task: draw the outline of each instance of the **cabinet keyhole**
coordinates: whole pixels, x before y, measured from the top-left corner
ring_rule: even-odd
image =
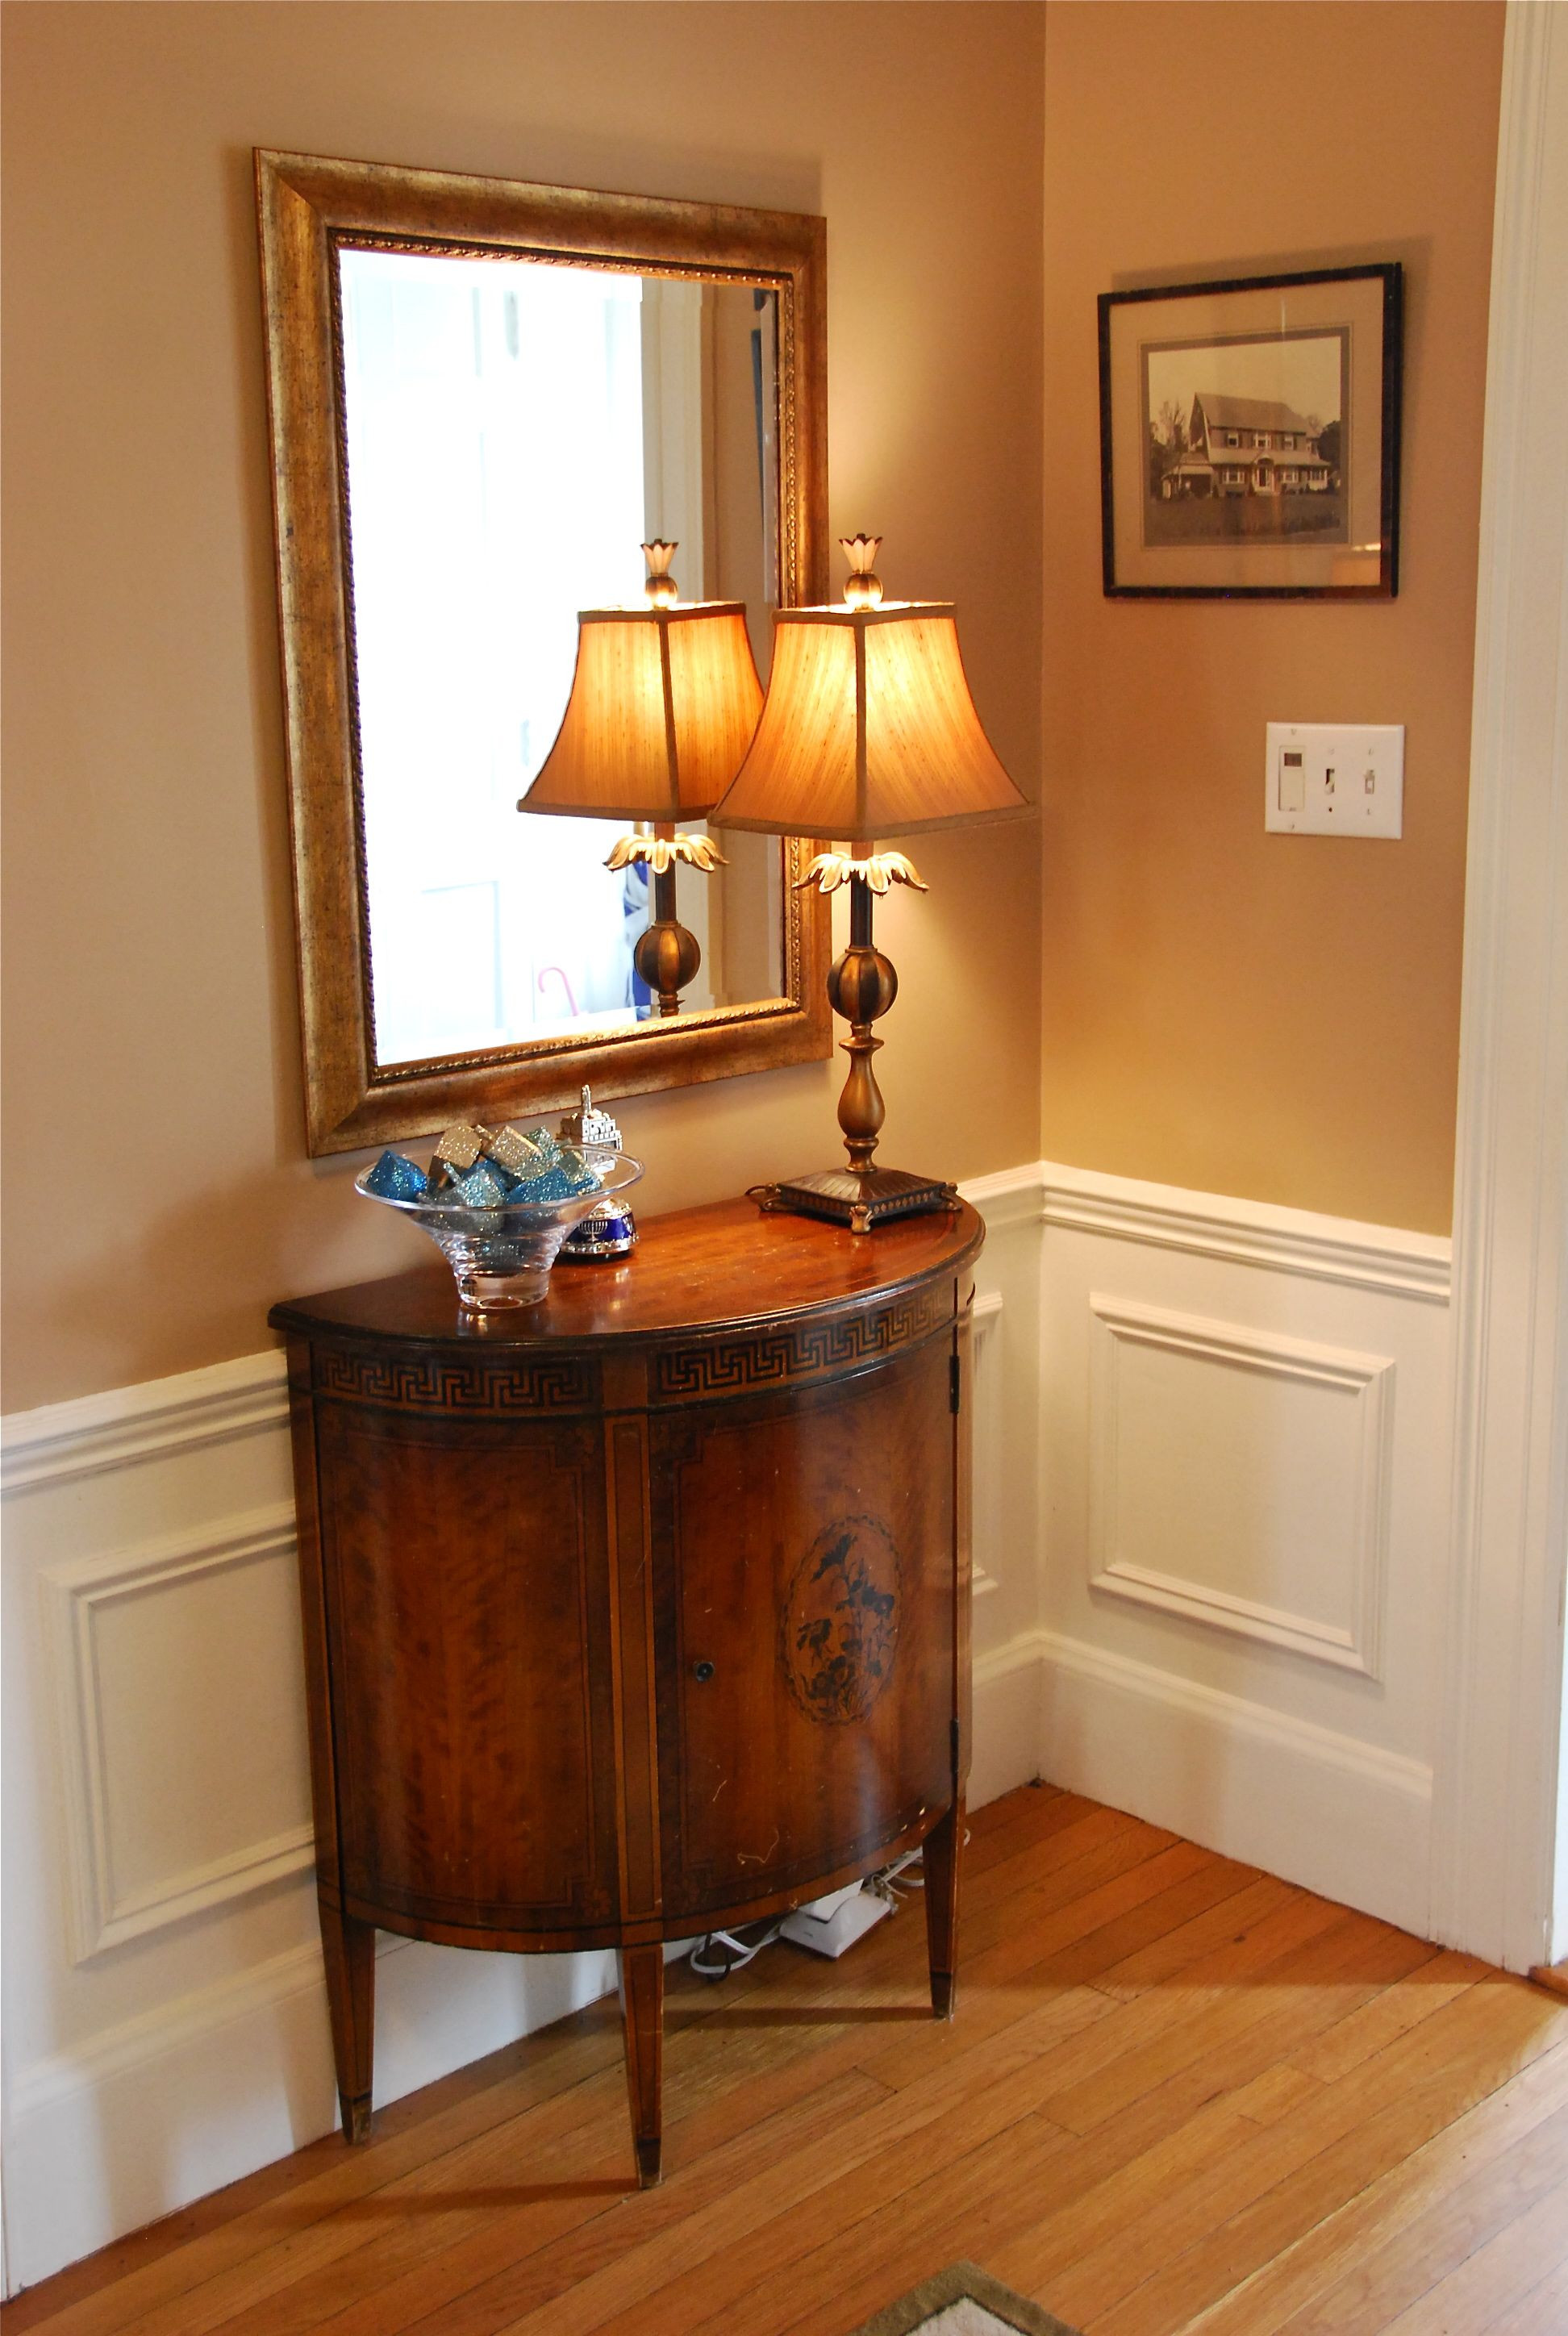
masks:
[[[693,1666],[693,1675],[697,1683],[706,1683],[712,1679],[715,1674],[715,1664],[710,1660],[703,1660],[696,1662]]]

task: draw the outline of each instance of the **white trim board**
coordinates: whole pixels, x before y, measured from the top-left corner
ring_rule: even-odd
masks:
[[[1456,1153],[1454,1452],[1447,1649],[1436,1804],[1433,1917],[1437,1935],[1518,1970],[1554,1957],[1568,1942],[1568,1906],[1553,1920],[1553,1864],[1568,1854],[1558,1786],[1563,1693],[1563,1604],[1568,1514],[1568,1184],[1564,1071],[1568,1062],[1568,479],[1561,452],[1568,437],[1568,10],[1510,0],[1505,29],[1485,428]]]
[[[34,1487],[69,1481],[212,1443],[270,1429],[287,1420],[286,1357],[278,1348],[200,1369],[0,1417],[0,1475],[6,1497]]]
[[[1041,1773],[1055,1784],[1124,1808],[1203,1845],[1421,1934],[1426,1920],[1432,1778],[1427,1764],[1060,1633],[1043,1629],[1036,1638],[1041,1695]]]
[[[1041,1215],[1047,1225],[1104,1234],[1206,1257],[1440,1303],[1449,1297],[1450,1246],[1447,1239],[1270,1203],[1203,1192],[1041,1162]]]
[[[991,1231],[1030,1221],[1197,1255],[1445,1304],[1450,1292],[1452,1243],[1446,1237],[1347,1219],[1280,1204],[1181,1188],[1042,1159],[1026,1167],[969,1181],[959,1188],[985,1214]]]

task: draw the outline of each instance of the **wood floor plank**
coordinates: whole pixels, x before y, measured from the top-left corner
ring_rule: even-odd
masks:
[[[1568,2260],[1568,2182],[1561,2182],[1386,2325],[1387,2336],[1485,2336],[1485,2330],[1505,2322],[1509,2310]]]
[[[1544,2196],[1560,2195],[1568,2162],[1568,2102],[1511,2146],[1487,2156],[1482,2165],[1444,2188],[1443,2195],[1363,2253],[1336,2283],[1285,2323],[1294,2336],[1344,2336],[1359,2326],[1388,2323],[1465,2265],[1470,2257]],[[1451,2127],[1427,2146],[1435,2155],[1450,2159],[1456,2155]],[[1548,2263],[1526,2284],[1553,2267]]]
[[[1232,1986],[1223,2003],[1168,2029],[1156,2040],[1125,2049],[1116,2059],[1054,2098],[1048,2112],[1055,2121],[1080,2133],[1088,2133],[1172,2081],[1193,2074],[1203,2087],[1239,2086],[1294,2051],[1332,2021],[1359,2008],[1368,1998],[1429,1957],[1432,1951],[1396,1932],[1370,1941],[1356,1917],[1343,1917],[1260,1971],[1251,1987]]]
[[[1268,1919],[1229,1949],[1194,1966],[1188,1983],[1127,2002],[1058,2059],[1063,2082],[1049,2114],[1080,2134],[1108,2133],[1112,2140],[1111,2163],[1120,2163],[1211,2097],[1246,2086],[1330,2011],[1333,2000],[1310,1983],[1310,1974],[1326,1971],[1324,1946],[1352,1955],[1358,1935],[1320,1902],[1310,1902]]]
[[[1548,2039],[1521,1985],[1477,1988],[1282,2121],[1174,2189],[1115,2249],[1074,2263],[1061,2289],[1067,2304],[1109,2336],[1144,2336],[1183,2326],[1277,2251],[1357,2194],[1395,2156],[1409,2155],[1547,2047]]]
[[[1474,1989],[1280,2126],[1262,2129],[1239,2117],[1222,2095],[1188,2122],[1103,2177],[1093,2194],[1075,2197],[996,2265],[998,2275],[1044,2301],[1043,2285],[1067,2274],[1102,2313],[1126,2293],[1147,2254],[1144,2275],[1192,2245],[1194,2233],[1206,2234],[1337,2142],[1354,2149],[1393,2147],[1379,2136],[1368,2144],[1368,2126],[1387,2108],[1403,2116],[1410,2149],[1547,2047],[1548,2000],[1518,1984]],[[1148,2136],[1158,2094],[1125,2112],[1125,2130],[1135,2141]],[[1083,2158],[1096,2169],[1119,2139],[1115,2119],[1098,2129]],[[1179,2169],[1174,2181],[1164,2173],[1152,2196],[1142,2178],[1149,2162]],[[1217,2122],[1222,2146],[1203,2146]],[[1187,2317],[1213,2297],[1194,2296]],[[1059,2302],[1050,2307],[1071,2318]]]
[[[67,2272],[5,2308],[3,2336],[840,2336],[923,2275],[965,2253],[1096,2336],[1564,2336],[1568,2329],[1568,2004],[1118,1813],[1050,1788],[1024,1788],[972,1819],[957,2022],[930,2020],[918,1894],[836,1965],[780,1946],[716,1988],[670,1967],[666,2056],[667,2183],[652,2193],[632,2188],[616,2007],[604,2003],[382,2112],[365,2149],[326,2140]]]
[[[1105,1990],[1130,1999],[1168,1981],[1174,1972],[1209,1952],[1222,1950],[1240,1935],[1232,1924],[1249,1925],[1287,1907],[1308,1903],[1323,1904],[1293,1886],[1272,1877],[1260,1876],[1247,1883],[1234,1901],[1193,1917],[1169,1934],[1125,1957],[1096,1981]]]
[[[919,2178],[920,2168],[911,2166],[911,2184],[894,2201],[824,2242],[803,2217],[791,2235],[792,2253],[745,2302],[746,2336],[803,2336],[809,2329],[837,2336],[932,2273],[971,2251],[982,2254],[998,2234],[1009,2234],[1033,2216],[1072,2140],[1045,2120],[1031,2115],[955,2164]],[[731,2304],[689,2331],[689,2336],[729,2336],[736,2316]]]
[[[735,2247],[754,2230],[780,2213],[823,2212],[827,2196],[866,2162],[902,2140],[920,2157],[938,2147],[959,2120],[975,2143],[1031,2107],[1034,2090],[1047,2081],[1049,2039],[1106,2014],[1108,2007],[1092,1990],[1063,1991],[1016,2026],[937,2067],[901,2091],[846,2124],[826,2127],[792,2162],[777,2164],[750,2183],[733,2187],[722,2201],[586,2279],[548,2310],[503,2323],[509,2335],[587,2336],[645,2295],[720,2251]]]
[[[1563,2336],[1563,2331],[1568,2328],[1568,2263],[1560,2267],[1524,2296],[1511,2299],[1501,2313],[1486,2323],[1485,2336]]]
[[[493,2325],[513,2313],[524,2294],[546,2302],[572,2282],[579,2267],[654,2234],[804,2145],[825,2125],[853,2117],[879,2097],[881,2089],[852,2070],[735,2132],[713,2134],[709,2148],[696,2147],[679,2184],[641,2193],[629,2181],[623,2160],[603,2153],[607,2132],[596,2136],[600,2154],[579,2167],[564,2161],[503,2212],[482,2215],[447,2244],[378,2246],[373,2261],[345,2265],[255,2313],[219,2323],[227,2336],[295,2336],[296,2330],[333,2331],[333,2336],[390,2336],[390,2331],[437,2323],[445,2329]]]
[[[992,2175],[1009,2155],[1041,2144],[1058,2159],[1070,2146],[1070,2138],[1031,2116],[1010,2114],[1027,2095],[1015,2087],[1008,2101],[972,2099],[942,2118],[917,2161],[901,2137],[866,2158],[842,2179],[812,2196],[808,2213],[792,2203],[735,2244],[722,2238],[704,2260],[671,2282],[648,2289],[600,2325],[600,2336],[640,2336],[649,2321],[683,2332],[707,2319],[733,2320],[741,2309],[753,2317],[756,2298],[778,2283],[804,2244],[815,2241],[843,2261],[863,2226],[898,2220],[921,2166],[943,2186],[963,2186],[963,2167],[982,2157]]]
[[[1434,1954],[1408,1981],[1378,1996],[1358,2013],[1338,2023],[1331,2032],[1292,2059],[1291,2067],[1323,2082],[1333,2082],[1374,2055],[1397,2036],[1416,2026],[1476,1981],[1490,1975],[1488,1967],[1475,1958],[1450,1951]]]
[[[1285,2329],[1295,2312],[1313,2304],[1432,2204],[1438,2205],[1472,2167],[1504,2153],[1568,2100],[1568,2052],[1557,2046],[1446,2127],[1421,2148],[1397,2159],[1340,2207],[1320,2219],[1215,2303],[1194,2324],[1207,2336],[1249,2336],[1256,2328]]]

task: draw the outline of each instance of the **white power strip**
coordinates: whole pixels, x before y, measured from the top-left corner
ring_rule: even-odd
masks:
[[[781,1936],[834,1961],[887,1914],[895,1911],[904,1893],[922,1886],[921,1853],[917,1848],[862,1882],[854,1882],[791,1912],[779,1922],[745,1926],[756,1933],[749,1939],[721,1930],[693,1940],[688,1957],[693,1970],[704,1978],[718,1981],[750,1962],[761,1950]]]
[[[780,1935],[818,1954],[836,1959],[893,1909],[891,1898],[865,1889],[857,1883],[794,1911],[783,1921]]]

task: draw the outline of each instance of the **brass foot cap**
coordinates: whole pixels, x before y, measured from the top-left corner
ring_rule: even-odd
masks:
[[[661,2142],[657,2140],[638,2139],[634,2143],[639,2190],[660,2186],[662,2180],[661,2159]]]
[[[933,2013],[938,2020],[952,2020],[956,2007],[956,1983],[952,1974],[932,1972],[930,1976],[930,1991]]]
[[[372,2107],[369,2095],[354,2100],[340,2095],[340,2106],[343,2133],[346,2143],[355,2145],[365,2142],[370,2137],[372,2120]]]

